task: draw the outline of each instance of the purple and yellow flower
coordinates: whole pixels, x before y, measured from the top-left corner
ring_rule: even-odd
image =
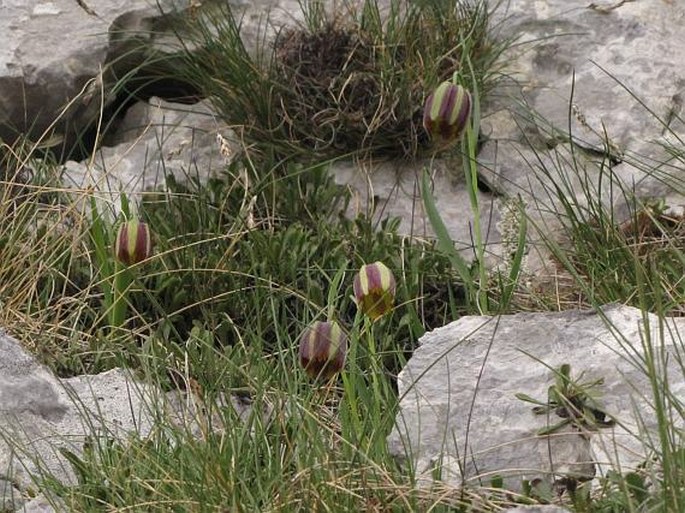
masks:
[[[396,288],[396,283],[393,275],[391,271],[386,265],[379,261],[375,262],[376,263],[363,265],[355,277],[353,285],[354,297],[358,307],[362,312],[373,320],[376,320],[384,315],[392,309],[394,303]]]
[[[301,334],[299,349],[299,357],[300,363],[309,377],[313,379],[318,378],[328,380],[344,368],[347,349],[347,336],[338,323],[331,321],[315,321]]]
[[[433,93],[429,95],[424,105],[423,126],[434,142],[441,146],[448,145],[457,141],[463,133],[469,120],[472,106],[472,100],[469,91],[463,87],[446,80],[438,86]]]
[[[135,218],[120,225],[117,233],[114,250],[115,256],[120,262],[128,266],[144,261],[151,256],[153,248],[150,231],[147,224]]]

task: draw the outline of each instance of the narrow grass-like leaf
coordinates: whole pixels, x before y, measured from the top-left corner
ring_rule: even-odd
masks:
[[[447,229],[438,210],[433,196],[431,190],[430,177],[428,171],[424,169],[422,175],[422,180],[421,193],[424,207],[432,228],[436,235],[438,248],[448,257],[452,266],[458,274],[467,290],[467,296],[472,297],[474,285],[470,270],[468,264],[456,249]]]

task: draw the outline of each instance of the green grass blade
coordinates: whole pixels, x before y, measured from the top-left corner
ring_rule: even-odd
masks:
[[[458,273],[467,290],[468,296],[471,297],[471,293],[473,289],[473,281],[468,264],[461,255],[457,251],[445,225],[437,209],[435,201],[430,189],[430,178],[427,170],[425,168],[422,175],[422,185],[421,190],[422,198],[426,214],[436,235],[438,248],[447,256],[452,266]]]

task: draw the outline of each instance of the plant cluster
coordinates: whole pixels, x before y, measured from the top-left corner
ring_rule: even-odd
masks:
[[[125,365],[163,390],[183,391],[196,402],[200,436],[161,417],[149,438],[119,441],[107,433],[94,434],[80,452],[62,451],[79,481],[72,489],[47,478],[42,482],[67,500],[72,511],[144,510],[149,511],[494,511],[508,505],[560,501],[554,493],[530,482],[519,497],[504,490],[498,476],[480,489],[454,490],[437,482],[430,490],[416,486],[414,470],[390,458],[385,442],[398,406],[395,377],[424,332],[471,312],[494,313],[516,310],[528,228],[538,228],[520,203],[520,227],[508,274],[495,276],[487,270],[477,191],[480,106],[499,75],[495,61],[507,44],[493,38],[488,2],[435,0],[413,2],[364,0],[337,13],[327,13],[320,2],[303,2],[304,24],[278,33],[271,46],[245,47],[239,19],[225,1],[212,6],[179,29],[185,58],[178,74],[211,98],[225,120],[240,130],[246,148],[207,183],[168,179],[165,192],[149,193],[137,210],[123,197],[120,217],[113,221],[84,190],[86,213],[63,191],[54,163],[30,148],[1,146],[3,173],[0,201],[0,319],[62,376]],[[628,221],[617,221],[584,178],[576,159],[563,168],[579,175],[586,201],[581,202],[565,181],[549,180],[549,195],[568,235],[569,247],[544,239],[589,306],[621,300],[661,314],[683,310],[683,218],[668,211],[665,205],[640,203],[627,188],[621,189],[631,207]],[[441,151],[460,152],[473,216],[473,262],[455,249],[431,193],[430,168],[421,175],[421,198],[437,240],[425,242],[398,235],[398,220],[347,219],[344,215],[350,196],[329,178],[326,158],[349,154],[412,157]],[[573,490],[569,499],[578,512],[682,511],[685,453],[673,418],[683,407],[661,378],[655,341],[644,340],[642,367],[651,378],[659,440],[645,442],[662,470],[655,474],[652,463],[629,473],[612,472],[601,478],[597,491]],[[592,396],[601,381],[584,382],[563,364],[544,400],[518,395],[554,421],[538,434],[547,437],[566,425],[585,431],[614,425]],[[245,418],[219,400],[228,396],[244,398],[253,408]],[[557,307],[558,295],[539,304]],[[536,172],[553,176],[544,166]]]
[[[537,415],[548,415],[553,414],[561,419],[553,424],[539,430],[538,434],[542,436],[551,434],[569,425],[581,431],[595,430],[599,428],[613,427],[616,422],[612,419],[607,419],[607,415],[597,403],[592,393],[605,382],[601,377],[591,382],[581,382],[576,379],[571,378],[571,368],[569,364],[563,364],[555,373],[555,384],[549,387],[547,401],[541,402],[522,393],[517,394],[517,398],[536,405],[532,411]]]
[[[179,30],[186,45],[186,67],[179,71],[185,78],[207,93],[229,124],[242,127],[247,141],[316,159],[351,155],[369,155],[389,157],[413,157],[430,154],[433,150],[429,140],[421,129],[423,105],[427,91],[456,73],[484,95],[490,92],[498,77],[497,58],[508,43],[495,40],[490,22],[490,8],[485,2],[437,0],[410,2],[391,0],[386,7],[373,0],[366,0],[357,5],[350,4],[331,14],[318,2],[302,2],[304,21],[300,26],[284,29],[277,34],[272,47],[246,48],[241,37],[239,16],[224,4],[206,16],[196,18]]]

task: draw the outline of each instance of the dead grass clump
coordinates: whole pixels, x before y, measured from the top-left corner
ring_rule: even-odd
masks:
[[[315,2],[301,3],[305,20],[301,25],[283,27],[273,40],[264,39],[253,53],[243,42],[240,18],[227,8],[213,10],[204,17],[190,20],[181,32],[185,58],[179,73],[211,99],[227,124],[243,127],[247,142],[287,154],[297,154],[319,160],[349,155],[388,158],[425,156],[430,153],[429,142],[421,126],[424,99],[441,81],[451,79],[456,72],[460,81],[480,98],[486,97],[502,74],[498,58],[511,41],[497,41],[490,25],[491,8],[480,0],[459,1],[441,0],[413,3],[366,0],[359,3],[345,3],[331,12],[319,12]]]
[[[351,27],[332,22],[323,28],[312,32],[302,28],[286,29],[275,42],[277,75],[282,77],[283,88],[279,101],[287,131],[292,140],[303,146],[342,154],[367,149],[375,153],[405,157],[413,155],[429,142],[420,127],[424,85],[419,82],[407,83],[408,88],[402,91],[396,90],[400,77],[390,75],[403,72],[406,64],[403,48],[394,48],[390,56],[389,49],[377,45],[371,35]],[[388,73],[383,72],[381,66],[388,66]],[[387,65],[390,58],[393,65]]]

